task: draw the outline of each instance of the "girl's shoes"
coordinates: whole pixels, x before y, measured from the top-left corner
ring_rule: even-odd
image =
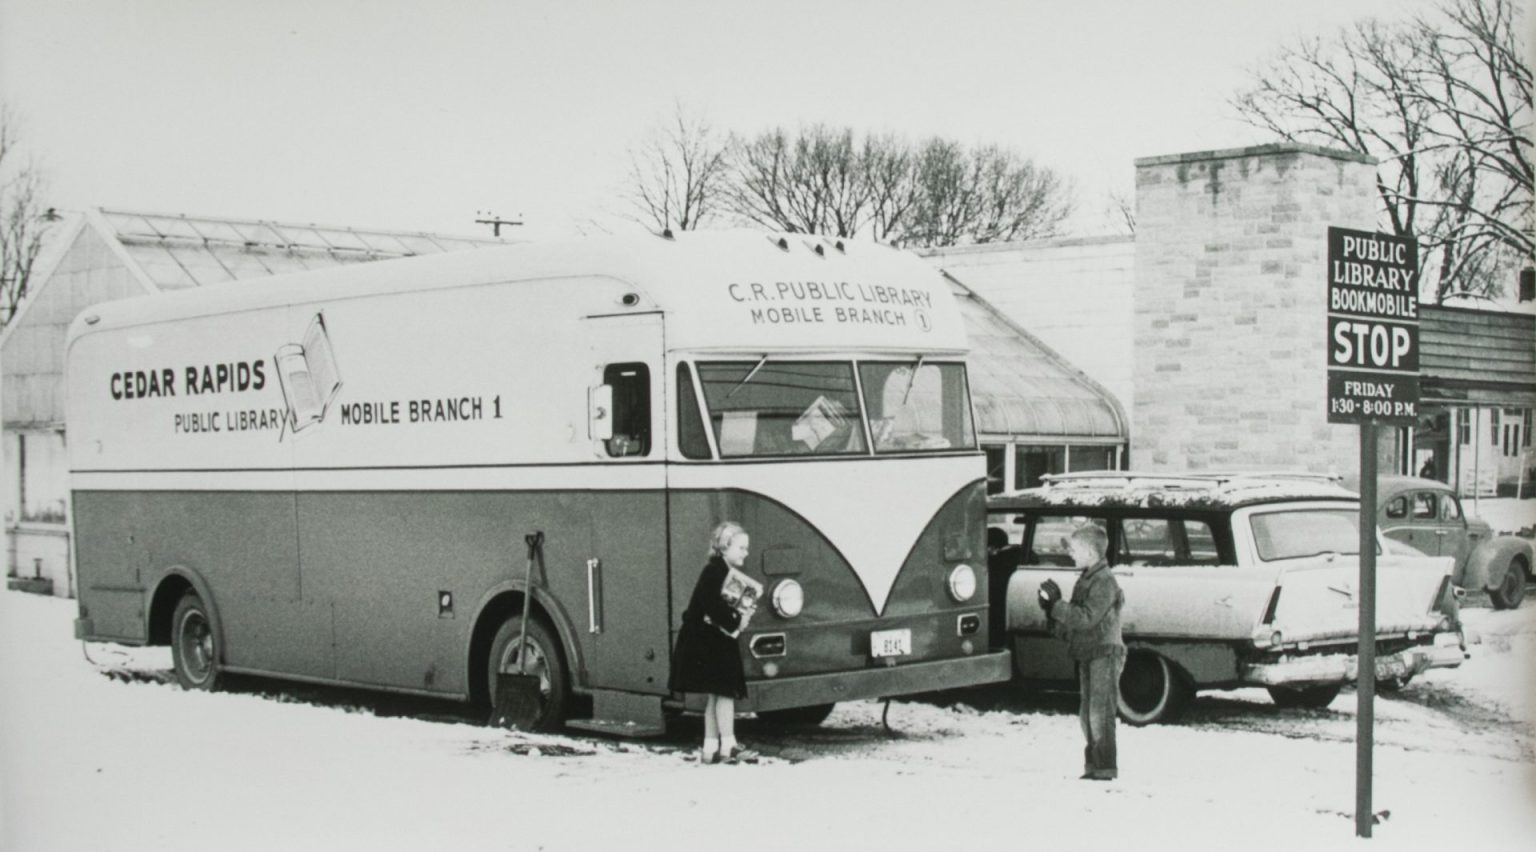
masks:
[[[726,758],[726,762],[730,764],[747,763],[757,763],[760,757],[758,753],[750,749],[738,745],[731,748]]]
[[[699,753],[699,761],[700,765],[718,764],[722,762],[723,758],[722,754],[718,751],[707,751],[701,750]]]

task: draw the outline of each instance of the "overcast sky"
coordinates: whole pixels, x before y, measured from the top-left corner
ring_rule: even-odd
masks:
[[[1109,191],[1130,192],[1135,158],[1272,141],[1234,119],[1227,101],[1261,59],[1299,35],[1327,32],[1367,15],[1404,16],[1429,0],[988,0],[819,2],[467,0],[410,3],[387,0],[0,0],[0,96],[21,116],[24,142],[49,173],[52,204],[472,234],[478,209],[527,220],[524,237],[567,236],[594,219],[615,226],[630,148],[680,103],[722,129],[746,132],[818,122],[920,138],[932,135],[1013,148],[1071,176],[1079,187],[1080,226],[1093,230]]]

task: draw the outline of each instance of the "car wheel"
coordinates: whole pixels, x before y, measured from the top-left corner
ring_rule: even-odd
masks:
[[[822,704],[788,709],[758,712],[757,717],[765,723],[777,727],[792,727],[811,728],[821,725],[833,712],[836,704]]]
[[[1413,675],[1402,675],[1389,678],[1377,680],[1376,685],[1377,690],[1381,692],[1394,693],[1399,691],[1407,686],[1412,681]]]
[[[179,683],[186,689],[211,691],[217,689],[221,678],[220,662],[222,654],[215,625],[204,603],[196,592],[189,590],[183,594],[173,613],[171,642],[174,673]]]
[[[526,639],[528,658],[526,674],[538,677],[541,705],[538,714],[527,727],[531,730],[546,732],[559,730],[563,724],[569,696],[568,678],[559,644],[551,630],[535,618],[529,621]],[[522,673],[520,661],[524,646],[521,641],[522,617],[513,615],[502,624],[492,641],[488,662],[488,687],[491,692],[493,706],[492,719],[501,717],[504,709],[496,706],[498,674],[505,673],[515,675]]]
[[[1490,599],[1496,609],[1516,609],[1522,601],[1526,590],[1526,576],[1527,566],[1522,558],[1515,558],[1507,567],[1504,578],[1497,588],[1490,590]]]
[[[1285,687],[1273,686],[1267,688],[1276,706],[1291,708],[1321,709],[1326,707],[1339,695],[1343,684],[1327,684],[1308,687]]]
[[[1120,717],[1133,726],[1172,721],[1183,711],[1192,691],[1172,665],[1163,656],[1148,652],[1130,652],[1121,675],[1118,705]]]

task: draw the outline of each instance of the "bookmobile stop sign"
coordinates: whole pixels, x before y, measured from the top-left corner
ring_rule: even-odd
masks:
[[[1415,425],[1420,398],[1419,375],[1418,261],[1416,241],[1389,235],[1329,227],[1327,273],[1328,422],[1360,424],[1360,479],[1357,706],[1356,835],[1369,838],[1375,817],[1372,811],[1376,620],[1375,616],[1377,465],[1378,425]]]
[[[1375,423],[1410,426],[1415,423],[1420,395],[1419,378],[1418,258],[1416,241],[1410,238],[1330,227],[1328,231],[1328,337],[1328,423]]]

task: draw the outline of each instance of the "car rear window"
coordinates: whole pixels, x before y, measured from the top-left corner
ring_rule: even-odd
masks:
[[[1340,554],[1358,554],[1360,538],[1358,510],[1341,508],[1337,509],[1302,509],[1256,513],[1251,516],[1250,523],[1259,558],[1265,561],[1308,557],[1330,552]]]

